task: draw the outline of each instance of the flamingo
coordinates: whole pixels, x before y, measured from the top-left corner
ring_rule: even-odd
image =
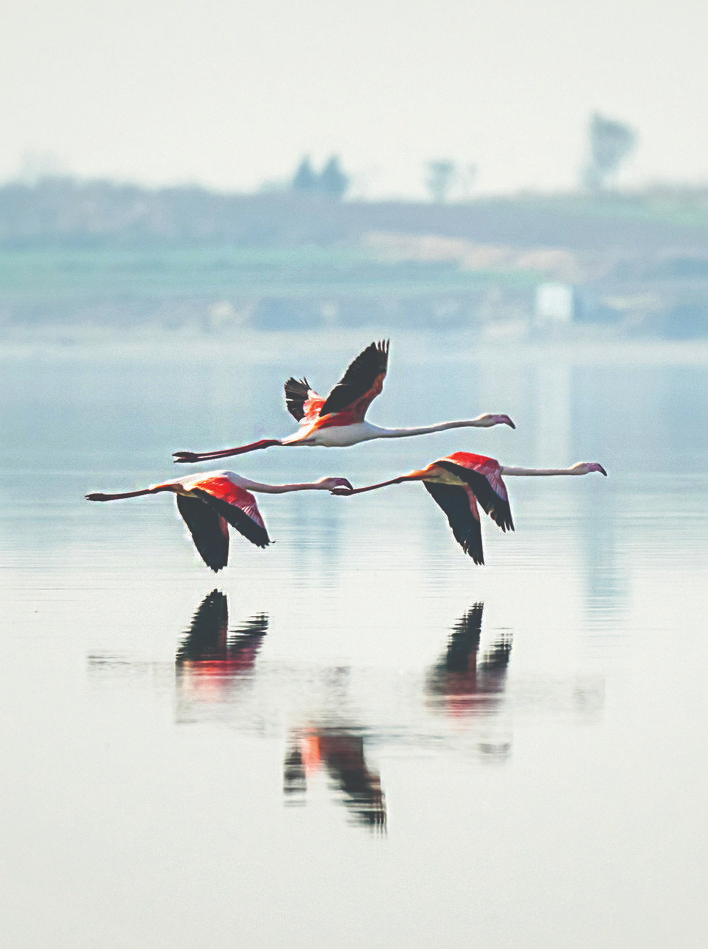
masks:
[[[514,529],[508,495],[502,476],[579,476],[594,472],[607,473],[601,464],[594,462],[580,462],[568,468],[552,469],[537,469],[502,466],[496,459],[465,452],[458,452],[436,461],[424,468],[386,481],[355,489],[336,489],[333,493],[344,495],[356,494],[407,481],[422,481],[427,490],[446,515],[455,539],[476,564],[484,564],[480,519],[478,503],[503,532]]]
[[[228,559],[229,542],[228,523],[255,546],[264,548],[271,543],[252,491],[273,494],[309,490],[349,491],[352,485],[344,478],[326,477],[312,483],[266,484],[248,480],[233,472],[224,470],[203,473],[198,476],[187,476],[153,485],[144,489],[120,493],[89,493],[85,499],[92,501],[110,501],[170,491],[176,495],[177,506],[192,536],[196,548],[206,565],[216,572],[226,566]]]
[[[489,427],[500,424],[516,427],[508,414],[484,414],[472,419],[439,423],[424,427],[392,429],[375,426],[365,420],[366,411],[375,397],[381,393],[387,370],[390,341],[377,342],[373,342],[353,360],[340,380],[325,399],[312,389],[306,378],[300,380],[290,377],[284,385],[286,404],[289,411],[299,424],[299,431],[285,438],[268,438],[234,448],[201,453],[185,451],[174,452],[175,463],[190,463],[221,458],[276,446],[300,445],[330,447],[346,447],[371,439],[407,437],[465,427]]]

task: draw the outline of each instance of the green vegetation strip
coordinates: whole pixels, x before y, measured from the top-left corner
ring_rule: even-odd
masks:
[[[539,279],[535,273],[463,270],[453,263],[387,262],[357,249],[287,248],[242,248],[221,246],[210,248],[171,248],[143,250],[107,249],[0,250],[0,301],[7,303],[52,300],[90,299],[125,300],[243,295],[291,296],[298,297],[331,294],[371,295],[378,293],[412,294],[424,292],[461,292],[491,283],[500,282],[524,285]]]

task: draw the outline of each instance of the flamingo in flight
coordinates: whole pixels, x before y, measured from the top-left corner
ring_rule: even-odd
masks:
[[[178,509],[192,536],[196,548],[206,565],[216,572],[227,565],[229,546],[229,524],[254,545],[265,548],[271,542],[252,491],[275,494],[288,492],[310,490],[348,491],[352,488],[347,478],[327,477],[313,483],[267,484],[251,481],[229,471],[213,471],[194,476],[187,476],[153,485],[144,489],[120,493],[89,493],[85,499],[92,501],[109,501],[165,492],[175,493]]]
[[[190,463],[221,458],[276,446],[300,445],[330,447],[346,447],[371,439],[407,437],[465,427],[489,427],[500,424],[516,427],[508,414],[484,414],[472,419],[439,423],[423,427],[392,429],[375,426],[365,420],[366,411],[375,397],[381,393],[387,370],[390,341],[372,343],[353,360],[342,377],[325,399],[312,389],[306,378],[300,380],[290,377],[284,385],[286,404],[289,411],[299,424],[299,431],[285,438],[268,438],[233,448],[207,452],[178,451],[173,454],[176,463]]]
[[[476,564],[484,564],[479,505],[503,531],[514,529],[508,495],[502,476],[580,476],[595,472],[607,475],[603,466],[595,462],[580,462],[568,468],[552,469],[538,469],[502,466],[496,459],[465,452],[458,452],[436,461],[424,468],[375,484],[355,489],[336,489],[334,493],[344,495],[356,494],[407,481],[422,481],[427,490],[446,515],[455,539]]]

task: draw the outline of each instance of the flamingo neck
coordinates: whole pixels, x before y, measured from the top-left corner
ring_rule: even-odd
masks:
[[[502,466],[500,470],[501,476],[558,476],[562,475],[577,476],[585,474],[585,471],[571,468],[551,469],[538,469]]]
[[[383,428],[377,429],[377,437],[390,438],[400,438],[427,434],[465,427],[486,427],[485,419],[481,418],[476,419],[462,420],[437,423],[428,426],[404,428],[393,429]]]
[[[317,482],[311,483],[271,484],[259,483],[240,478],[238,482],[239,486],[248,490],[262,493],[277,494],[299,491],[314,490],[331,490],[327,484]]]

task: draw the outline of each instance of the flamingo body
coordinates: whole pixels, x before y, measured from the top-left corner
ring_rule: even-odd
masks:
[[[343,412],[337,414],[320,418],[300,431],[282,440],[279,444],[286,445],[305,445],[327,447],[348,447],[366,441],[387,437],[388,430],[374,425],[365,421],[347,421],[348,413]]]
[[[114,494],[92,493],[85,496],[90,501],[108,501],[164,492],[174,493],[179,511],[189,530],[197,550],[207,566],[216,572],[227,565],[229,549],[229,524],[254,545],[263,548],[271,543],[265,524],[252,491],[275,493],[303,490],[349,490],[352,486],[344,478],[325,478],[313,483],[273,485],[250,481],[233,472],[224,470],[205,473],[199,476],[188,476],[159,483],[144,489]]]
[[[301,379],[289,378],[284,385],[286,405],[290,413],[299,424],[298,432],[281,439],[267,438],[234,448],[202,453],[182,451],[174,453],[176,463],[190,463],[241,454],[274,446],[296,446],[347,447],[372,439],[407,437],[463,427],[489,427],[500,423],[515,427],[509,416],[484,414],[474,419],[439,423],[425,427],[392,429],[375,426],[364,420],[370,404],[382,391],[388,365],[389,341],[373,342],[357,356],[326,398],[319,395],[310,385],[306,378]]]

